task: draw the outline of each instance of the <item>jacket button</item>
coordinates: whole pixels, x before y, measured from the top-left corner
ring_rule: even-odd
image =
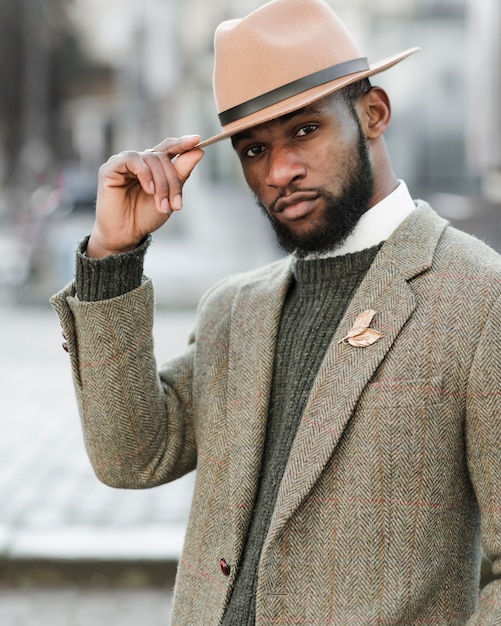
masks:
[[[220,561],[220,567],[221,571],[224,576],[229,576],[231,571],[231,567],[230,566],[224,558],[223,557]]]

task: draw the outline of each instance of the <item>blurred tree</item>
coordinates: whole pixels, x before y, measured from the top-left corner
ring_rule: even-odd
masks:
[[[86,58],[79,45],[78,38],[69,14],[73,0],[1,0],[0,5],[0,81],[3,87],[0,91],[0,185],[30,191],[51,173],[51,168],[58,169],[61,160],[70,157],[69,141],[65,135],[62,105],[68,96],[85,88],[85,82],[98,72],[102,73],[103,68],[98,68]]]
[[[13,164],[21,142],[21,111],[20,107],[22,86],[20,78],[22,70],[23,46],[21,24],[21,3],[16,0],[4,0],[0,5],[0,81],[3,87],[0,91],[0,145],[3,156],[3,176],[10,176],[13,172]]]

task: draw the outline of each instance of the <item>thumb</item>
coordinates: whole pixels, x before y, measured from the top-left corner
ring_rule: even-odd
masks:
[[[188,179],[196,165],[200,162],[204,155],[203,149],[194,149],[181,154],[174,160],[173,164],[183,185],[187,179]]]

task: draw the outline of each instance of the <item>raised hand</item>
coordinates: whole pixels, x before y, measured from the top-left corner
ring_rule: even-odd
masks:
[[[100,168],[99,173],[96,212],[96,218],[87,247],[87,256],[97,258],[134,249],[149,234],[161,227],[168,219],[173,212],[182,209],[182,192],[184,184],[204,154],[202,150],[194,149],[201,137],[193,135],[179,138],[168,138],[153,148],[142,152],[134,151],[126,151],[112,157]]]

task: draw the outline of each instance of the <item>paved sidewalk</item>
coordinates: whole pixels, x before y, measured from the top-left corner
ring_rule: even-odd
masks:
[[[6,626],[166,626],[171,607],[171,594],[163,590],[150,589],[146,590],[109,590],[105,591],[74,589],[72,590],[22,590],[0,591],[0,625]]]
[[[49,560],[168,561],[176,560],[181,549],[193,485],[193,474],[172,484],[145,491],[114,490],[101,484],[95,477],[85,454],[73,393],[67,354],[62,350],[59,323],[51,308],[11,308],[3,306],[0,310],[0,559],[5,561],[43,559]],[[162,360],[182,349],[194,320],[194,313],[160,311],[157,315],[155,334],[157,357]]]

